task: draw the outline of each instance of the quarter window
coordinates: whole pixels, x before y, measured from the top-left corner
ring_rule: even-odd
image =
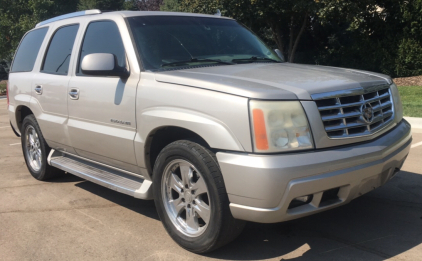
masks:
[[[32,71],[38,54],[42,43],[48,30],[48,27],[44,27],[30,32],[26,34],[21,43],[15,56],[12,67],[11,72],[28,72]]]
[[[86,31],[81,50],[78,66],[78,74],[82,76],[81,68],[81,64],[84,57],[89,54],[96,53],[110,53],[115,55],[117,62],[120,67],[126,67],[126,58],[125,51],[119,30],[117,26],[114,22],[110,21],[99,21],[90,23]]]
[[[56,31],[52,39],[45,57],[45,60],[41,71],[47,73],[67,75],[72,51],[79,25],[71,25],[69,26],[63,27]]]

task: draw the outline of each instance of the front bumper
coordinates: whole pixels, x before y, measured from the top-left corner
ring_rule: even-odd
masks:
[[[403,119],[396,127],[376,139],[366,143],[357,144],[344,147],[280,155],[258,155],[235,153],[218,152],[217,156],[223,175],[230,202],[230,208],[234,218],[263,223],[272,223],[285,221],[302,217],[326,210],[348,203],[353,199],[366,193],[386,183],[402,166],[409,152],[412,139],[410,125]],[[311,195],[313,200],[306,204],[293,208],[289,206],[294,198]]]

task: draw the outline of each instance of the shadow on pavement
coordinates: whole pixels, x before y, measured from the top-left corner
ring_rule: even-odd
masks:
[[[115,191],[96,184],[88,181],[83,181],[74,185],[80,188],[90,192],[107,200],[121,206],[145,216],[158,220],[159,218],[155,208],[154,201],[152,200],[141,200]]]

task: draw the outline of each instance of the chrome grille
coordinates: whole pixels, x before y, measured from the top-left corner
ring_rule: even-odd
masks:
[[[387,85],[375,86],[365,89],[361,88],[313,95],[312,96],[316,103],[322,119],[326,133],[331,138],[343,138],[364,136],[372,134],[379,131],[393,122],[394,114],[394,109],[391,91],[388,84]],[[372,108],[373,113],[373,117],[365,117],[363,112],[365,107]]]

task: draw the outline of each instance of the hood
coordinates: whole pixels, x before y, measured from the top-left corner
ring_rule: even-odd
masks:
[[[311,95],[321,93],[357,88],[364,88],[376,85],[380,85],[392,82],[390,77],[380,74],[349,69],[311,65],[303,65],[287,63],[252,63],[247,64],[215,66],[160,72],[155,72],[155,77],[156,81],[212,90],[250,98],[265,99],[283,99],[290,100],[294,99],[307,100],[311,100]]]

